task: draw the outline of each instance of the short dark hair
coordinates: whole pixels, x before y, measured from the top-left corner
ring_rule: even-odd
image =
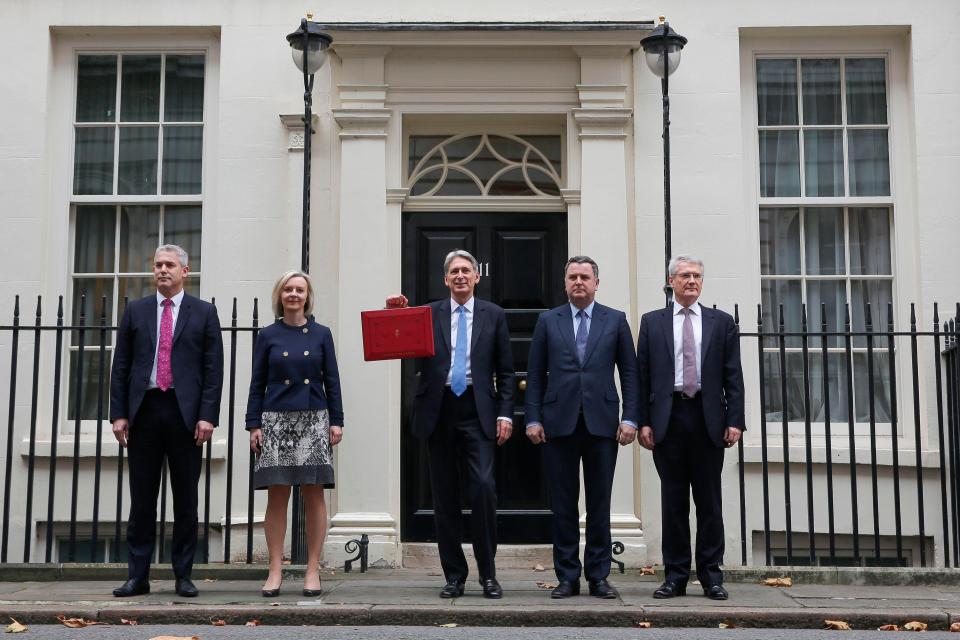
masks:
[[[572,264],[590,264],[595,278],[599,279],[599,269],[597,264],[593,259],[588,256],[583,255],[571,256],[566,262],[563,271],[565,277],[569,266]]]

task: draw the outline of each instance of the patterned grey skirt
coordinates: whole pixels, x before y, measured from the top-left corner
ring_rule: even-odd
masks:
[[[262,413],[262,425],[263,437],[262,450],[255,463],[254,484],[256,489],[264,489],[272,485],[300,486],[305,485],[321,485],[329,489],[335,487],[330,440],[329,414],[327,410],[266,412]]]

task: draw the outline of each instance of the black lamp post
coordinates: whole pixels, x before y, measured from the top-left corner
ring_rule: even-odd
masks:
[[[311,162],[312,116],[312,93],[314,82],[314,75],[323,65],[327,56],[327,51],[333,40],[330,35],[322,31],[319,24],[311,21],[312,14],[307,14],[296,31],[286,36],[294,62],[303,75],[304,91],[304,148],[301,271],[309,273],[309,238],[310,216]],[[303,500],[299,487],[294,487],[293,496],[291,543],[292,549],[292,562],[299,564],[305,563],[307,556]]]
[[[662,93],[663,125],[662,133],[664,154],[664,220],[665,242],[665,275],[664,288],[667,304],[671,302],[672,288],[667,284],[669,261],[672,255],[671,226],[670,171],[669,103],[668,78],[676,69],[680,62],[682,49],[688,40],[671,29],[668,22],[661,16],[659,25],[647,36],[642,39],[640,43],[644,51],[646,63],[653,73],[661,78]]]

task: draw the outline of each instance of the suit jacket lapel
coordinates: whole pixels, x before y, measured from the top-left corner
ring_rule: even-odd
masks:
[[[181,307],[177,315],[176,324],[174,329],[173,344],[176,344],[177,341],[182,334],[190,316],[192,305],[192,301],[190,296],[184,295],[181,301]]]
[[[150,316],[147,321],[151,343],[154,347],[156,349],[158,342],[158,326],[157,303],[156,294],[149,297],[149,301],[148,308],[150,312]]]
[[[704,359],[704,357],[708,350],[713,333],[715,322],[715,317],[712,309],[708,309],[701,304],[701,311],[702,315],[701,322],[701,333],[702,331],[700,352],[701,364]]]
[[[599,338],[604,328],[607,317],[606,309],[598,304],[594,304],[593,316],[590,320],[588,339],[585,351],[584,361],[582,366],[586,366],[599,340]]]
[[[479,336],[484,326],[485,315],[484,311],[485,311],[479,300],[474,299],[474,303],[473,320],[471,338],[471,354],[475,352],[474,350],[476,346]]]
[[[661,312],[661,328],[668,352],[668,360],[675,376],[675,352],[673,322],[673,305],[671,304]]]
[[[437,307],[437,316],[435,320],[435,329],[442,337],[448,353],[452,355],[451,342],[451,302],[449,298],[440,303]]]
[[[556,320],[560,333],[565,341],[570,352],[576,357],[576,352],[575,337],[573,331],[572,315],[570,309],[569,304],[566,304],[557,311]]]

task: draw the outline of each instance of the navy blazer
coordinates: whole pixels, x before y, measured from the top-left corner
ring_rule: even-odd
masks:
[[[497,417],[513,417],[514,369],[505,312],[500,306],[474,297],[474,313],[470,348],[471,376],[477,413],[484,435],[495,440]],[[435,356],[419,361],[421,372],[415,400],[413,435],[420,438],[428,438],[438,424],[444,389],[451,364],[451,299],[447,298],[430,304],[433,321]]]
[[[724,447],[723,439],[726,427],[732,426],[745,430],[744,399],[744,385],[740,358],[739,331],[730,314],[701,305],[702,315],[701,359],[701,397],[708,435],[717,447]],[[661,442],[666,435],[672,409],[675,375],[673,320],[673,304],[668,307],[645,313],[641,320],[637,351],[640,386],[640,425],[653,427],[655,442]]]
[[[171,358],[171,366],[176,397],[186,428],[193,433],[198,420],[204,420],[217,426],[219,418],[223,373],[223,348],[221,330],[216,310],[211,304],[184,293],[175,325]],[[134,423],[148,386],[157,347],[158,331],[156,293],[146,297],[129,302],[123,315],[117,334],[111,373],[110,420],[125,418]]]
[[[281,319],[259,331],[255,346],[246,417],[246,429],[260,427],[262,413],[266,411],[301,411],[311,409],[329,409],[330,425],[343,426],[344,417],[339,376],[332,334],[329,328],[312,320],[300,327],[287,325]]]
[[[526,421],[542,423],[546,438],[567,436],[574,432],[582,408],[587,429],[591,434],[602,437],[615,438],[620,421],[638,421],[636,357],[629,325],[623,312],[595,303],[583,364],[577,359],[572,315],[569,303],[540,314],[535,328],[529,353],[526,398]],[[619,374],[623,399],[622,417],[618,419],[620,400],[614,380],[614,365]]]

